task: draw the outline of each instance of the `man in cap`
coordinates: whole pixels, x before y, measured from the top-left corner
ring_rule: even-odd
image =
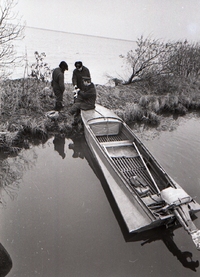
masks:
[[[74,87],[74,89],[78,89],[77,88],[81,90],[84,90],[84,86],[82,78],[83,76],[86,77],[91,77],[89,69],[83,65],[84,64],[80,61],[76,61],[74,65],[75,65],[76,69],[74,69],[72,77],[72,83]]]
[[[62,103],[63,101],[63,94],[65,89],[64,78],[64,74],[65,70],[68,70],[68,66],[66,62],[65,61],[61,61],[58,68],[54,69],[53,73],[52,74],[52,84],[51,82],[56,99],[55,107],[54,109],[58,111],[59,111],[64,107]]]
[[[84,87],[83,90],[81,90],[77,89],[77,97],[70,111],[73,116],[74,114],[74,121],[73,125],[77,125],[79,120],[80,114],[80,110],[88,110],[93,109],[95,108],[96,94],[96,90],[94,85],[91,81],[91,78],[87,76],[83,76],[82,78]]]

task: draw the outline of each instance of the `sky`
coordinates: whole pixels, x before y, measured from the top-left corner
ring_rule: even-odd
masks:
[[[181,40],[186,39],[190,41],[199,41],[200,37],[200,0],[18,0],[18,4],[16,8],[22,17],[22,21],[25,21],[27,26],[61,31],[82,34],[129,40],[135,40],[142,35],[149,36],[156,39],[173,40]]]

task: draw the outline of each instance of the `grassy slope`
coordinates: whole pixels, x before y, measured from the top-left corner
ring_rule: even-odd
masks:
[[[9,148],[21,147],[21,144],[24,144],[24,137],[29,137],[29,140],[33,139],[46,140],[51,132],[62,132],[69,136],[73,133],[71,126],[73,118],[68,112],[73,103],[73,88],[71,84],[66,84],[66,90],[64,94],[64,102],[65,106],[60,115],[57,121],[53,121],[45,116],[45,113],[53,109],[55,101],[53,93],[50,84],[48,84],[31,79],[7,80],[1,88],[1,119],[0,132],[10,132],[6,135],[0,136],[0,147]],[[200,81],[192,79],[186,82],[175,80],[164,80],[164,84],[158,83],[151,85],[144,82],[140,82],[129,85],[120,85],[112,87],[96,85],[97,95],[97,103],[102,105],[115,111],[126,123],[139,122],[156,126],[161,125],[163,120],[162,114],[164,113],[185,115],[188,111],[199,110],[200,106]]]

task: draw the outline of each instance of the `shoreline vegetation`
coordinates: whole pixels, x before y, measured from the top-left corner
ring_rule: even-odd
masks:
[[[81,130],[72,127],[73,117],[68,113],[73,103],[73,88],[72,84],[66,84],[66,89],[64,93],[64,107],[57,118],[53,117],[49,119],[47,112],[52,111],[54,106],[55,101],[50,82],[44,82],[31,78],[24,78],[22,79],[10,80],[8,79],[2,82],[1,91],[1,113],[0,136],[0,151],[6,155],[17,154],[23,149],[29,148],[31,144],[37,144],[44,143],[51,137],[56,134],[69,138],[79,134]],[[144,81],[137,81],[127,85],[117,82],[113,79],[114,86],[96,85],[97,95],[97,103],[111,109],[128,124],[132,124],[137,123],[147,125],[161,130],[167,128],[165,118],[165,126],[161,124],[166,116],[183,116],[191,112],[198,112],[200,109],[200,79],[192,78],[185,80],[166,77],[161,79],[165,84],[165,90],[161,92],[158,83],[151,86]]]
[[[200,108],[200,43],[189,43],[188,41],[166,42],[141,36],[136,42],[136,48],[128,52],[126,56],[120,56],[127,64],[130,70],[128,74],[127,80],[120,80],[108,75],[110,86],[95,84],[97,93],[97,103],[112,110],[128,124],[136,128],[137,123],[153,127],[160,130],[167,128],[167,124],[166,115],[173,115],[174,117],[183,116],[191,112],[199,112]],[[73,103],[73,88],[72,84],[66,84],[66,89],[64,93],[64,107],[55,118],[47,116],[48,112],[53,110],[55,103],[54,94],[50,84],[52,72],[48,64],[44,61],[47,54],[34,51],[36,61],[31,66],[25,57],[24,78],[12,80],[5,76],[1,76],[1,85],[0,89],[1,103],[0,146],[0,151],[7,155],[16,154],[24,148],[29,148],[31,144],[36,143],[40,144],[45,142],[55,133],[69,138],[80,133],[81,128],[72,128],[73,117],[68,113]],[[9,52],[1,58],[6,60],[10,57]],[[9,64],[14,67],[12,59]],[[19,34],[23,31],[19,28]],[[3,68],[3,64],[0,64],[0,68]],[[9,33],[6,33],[9,39]],[[30,74],[27,73],[31,70]]]

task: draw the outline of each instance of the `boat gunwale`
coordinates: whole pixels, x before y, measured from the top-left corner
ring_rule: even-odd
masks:
[[[90,135],[93,139],[104,157],[105,157],[107,161],[112,168],[114,172],[118,171],[117,172],[116,174],[121,181],[123,185],[123,187],[125,187],[131,195],[135,199],[142,209],[152,221],[153,222],[158,221],[162,220],[160,221],[166,220],[166,218],[170,219],[174,217],[172,214],[167,215],[163,216],[156,214],[151,211],[147,205],[136,192],[132,190],[124,176],[121,174],[119,170],[114,163],[111,158],[110,155],[108,155],[107,151],[105,151],[103,146],[98,140],[96,136],[91,128],[89,124],[87,124],[87,130],[89,131]],[[127,127],[126,123],[122,121],[122,124],[126,127]]]
[[[134,133],[128,125],[119,117],[113,113],[114,114],[112,117],[108,116],[105,116],[100,113],[99,113],[96,109],[94,110],[103,116],[98,117],[97,119],[101,119],[112,118],[118,121],[122,124],[122,128],[124,127],[132,137],[133,141],[140,145],[140,146],[147,155],[155,165],[163,174],[165,178],[168,183],[168,186],[175,187],[173,188],[177,187],[176,184],[166,171],[164,169],[161,165],[153,156],[150,152],[142,142]],[[96,119],[94,116],[93,118],[84,120],[88,127],[92,131],[90,132],[94,137],[97,145],[98,144],[101,148],[103,145],[103,143],[100,143],[97,138],[97,137],[90,126],[96,123],[100,123],[99,122],[95,122],[91,124],[89,123],[88,122]],[[109,160],[111,159],[109,155],[105,152],[102,153],[104,153],[108,156]],[[109,138],[109,134],[105,136],[108,136]],[[132,142],[131,139],[130,141]],[[103,120],[102,122],[104,122]],[[111,120],[110,122],[112,122]],[[108,143],[109,145],[109,142]],[[110,143],[111,145],[111,142]]]
[[[97,137],[90,126],[90,121],[93,120],[95,121],[96,118],[87,119],[87,118],[83,116],[82,118],[85,126],[88,131],[93,139],[95,144],[97,145],[103,156],[104,156],[111,167],[113,171],[117,171],[116,175],[119,177],[123,185],[128,191],[131,195],[145,212],[148,216],[153,217],[153,221],[156,221],[160,219],[162,222],[166,217],[168,218],[172,218],[176,217],[174,215],[170,213],[170,214],[164,216],[157,214],[150,210],[148,206],[137,193],[133,190],[132,190],[127,181],[125,177],[121,174],[119,170],[112,160],[112,159],[105,149],[104,143],[99,142],[98,138]],[[122,124],[122,128],[120,129],[124,129],[127,130],[131,137],[132,138],[128,140],[132,143],[132,140],[138,144],[136,145],[140,145],[144,152],[146,152],[146,156],[151,159],[150,163],[154,164],[157,169],[161,171],[167,183],[166,184],[166,188],[171,187],[176,188],[181,186],[175,182],[164,169],[160,164],[153,156],[150,152],[142,142],[134,133],[131,129],[122,119],[117,116],[109,117],[101,115],[103,116],[97,118],[99,119],[97,120],[102,119],[111,118],[116,120]],[[107,146],[110,144],[113,144],[113,141],[109,141],[111,142],[106,142]],[[100,122],[96,121],[98,122],[93,122],[98,124]],[[106,120],[102,120],[103,123]],[[109,133],[107,136],[109,137]],[[110,123],[112,122],[111,120]]]
[[[170,187],[176,189],[180,187],[184,193],[184,189],[180,185],[176,183],[159,163],[126,123],[120,118],[112,116],[104,116],[93,118],[87,118],[93,113],[82,115],[85,132],[85,137],[98,163],[106,177],[107,176],[109,181],[108,184],[112,192],[118,199],[118,205],[121,198],[122,200],[127,199],[130,204],[123,207],[123,204],[118,206],[124,217],[125,222],[129,230],[129,232],[134,233],[142,229],[145,230],[164,224],[166,226],[171,223],[174,219],[179,222],[182,226],[190,235],[197,249],[200,250],[200,232],[194,224],[191,215],[195,213],[195,209],[196,207],[196,212],[200,210],[200,205],[191,197],[190,202],[186,203],[180,203],[180,205],[174,205],[171,191],[169,192]],[[134,144],[139,156],[142,156],[142,160],[146,166],[148,162],[151,166],[151,170],[156,174],[155,177],[161,178],[161,182],[157,184],[161,187],[161,191],[166,192],[167,198],[163,199],[166,204],[164,207],[160,208],[156,211],[151,210],[145,201],[142,200],[142,196],[138,195],[136,191],[131,188],[126,177],[121,173],[119,168],[114,162],[111,155],[106,151],[106,145],[103,145],[98,138],[100,136],[104,136],[111,137],[110,140],[113,144],[113,136],[117,134],[117,138],[121,139],[119,132],[126,136],[128,140]],[[115,131],[115,133],[118,129],[118,133],[103,134],[94,132],[92,125],[100,123],[114,123],[108,119],[114,119],[114,122],[119,122],[122,124]],[[134,211],[139,215],[141,220],[139,225],[133,223],[130,219],[130,214],[127,215],[124,208],[130,207],[131,204]],[[118,197],[116,185],[122,190],[125,198]],[[142,220],[146,217],[147,222],[149,219],[149,224]],[[167,214],[160,214],[159,211],[167,212]],[[180,196],[178,193],[176,198]],[[109,148],[109,143],[106,144]],[[189,203],[192,203],[191,208]],[[92,120],[93,124],[90,124]]]

